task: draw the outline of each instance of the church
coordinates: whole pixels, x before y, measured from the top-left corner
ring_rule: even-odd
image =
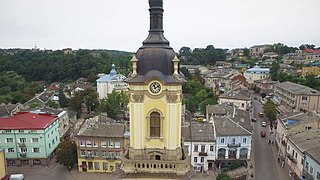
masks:
[[[174,50],[170,47],[169,42],[164,36],[163,25],[163,0],[149,0],[150,22],[150,28],[148,36],[131,60],[132,64],[132,71],[126,81],[129,85],[129,100],[130,122],[130,144],[122,159],[122,169],[125,175],[124,179],[132,177],[144,177],[155,176],[160,177],[163,175],[167,177],[171,175],[176,178],[184,176],[190,171],[190,159],[185,149],[181,137],[182,95],[182,84],[186,82],[183,75],[179,70],[179,60],[176,56]]]

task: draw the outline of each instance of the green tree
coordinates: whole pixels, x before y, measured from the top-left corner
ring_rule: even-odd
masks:
[[[48,106],[52,108],[59,108],[59,104],[56,103],[56,102],[52,100],[49,100],[46,102],[46,106]]]
[[[192,55],[192,51],[189,47],[183,46],[185,47],[180,48],[179,53],[180,56],[189,57]]]
[[[58,95],[59,99],[59,103],[61,108],[64,108],[68,106],[68,100],[65,95],[62,89],[60,89],[59,92],[59,97]]]
[[[274,103],[270,100],[268,100],[264,105],[263,107],[264,111],[268,117],[270,119],[268,120],[272,122],[276,120],[277,111]]]
[[[249,57],[250,55],[250,49],[246,48],[245,48],[243,52],[244,56]]]
[[[103,112],[107,112],[109,118],[110,117],[116,119],[118,115],[124,114],[125,110],[126,112],[128,101],[129,103],[129,98],[127,94],[124,92],[117,92],[113,91],[112,93],[107,95],[107,98],[102,100],[100,106],[100,111]]]
[[[66,166],[69,172],[70,172],[74,164],[76,163],[77,159],[77,147],[75,143],[71,141],[63,141],[57,146],[56,157],[56,161],[60,164]]]
[[[222,172],[217,176],[216,180],[232,180],[232,179],[226,172]]]
[[[98,94],[94,89],[86,89],[88,90],[81,91],[81,94],[83,101],[87,108],[87,112],[88,111],[91,116],[93,110],[94,112],[99,105]]]

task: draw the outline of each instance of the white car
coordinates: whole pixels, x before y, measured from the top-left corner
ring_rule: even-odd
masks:
[[[24,175],[22,174],[11,174],[9,178],[9,180],[24,180]]]
[[[261,125],[264,127],[268,126],[267,125],[267,124],[264,120]]]

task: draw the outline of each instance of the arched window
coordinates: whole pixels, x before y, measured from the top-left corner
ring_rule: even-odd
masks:
[[[157,112],[152,112],[150,115],[150,137],[160,137],[160,127],[161,129],[160,114]]]

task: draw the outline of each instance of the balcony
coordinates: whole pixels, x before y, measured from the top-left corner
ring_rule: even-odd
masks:
[[[20,158],[27,158],[27,156],[26,152],[20,152],[19,154]]]
[[[287,154],[288,159],[290,159],[292,163],[293,163],[297,164],[297,159],[294,158],[291,154]]]
[[[218,154],[218,155],[217,159],[221,160],[225,159],[225,154]]]
[[[199,152],[199,156],[208,156],[207,153],[208,152]]]
[[[228,142],[227,147],[230,148],[234,148],[241,147],[241,143],[233,143],[229,144]]]

